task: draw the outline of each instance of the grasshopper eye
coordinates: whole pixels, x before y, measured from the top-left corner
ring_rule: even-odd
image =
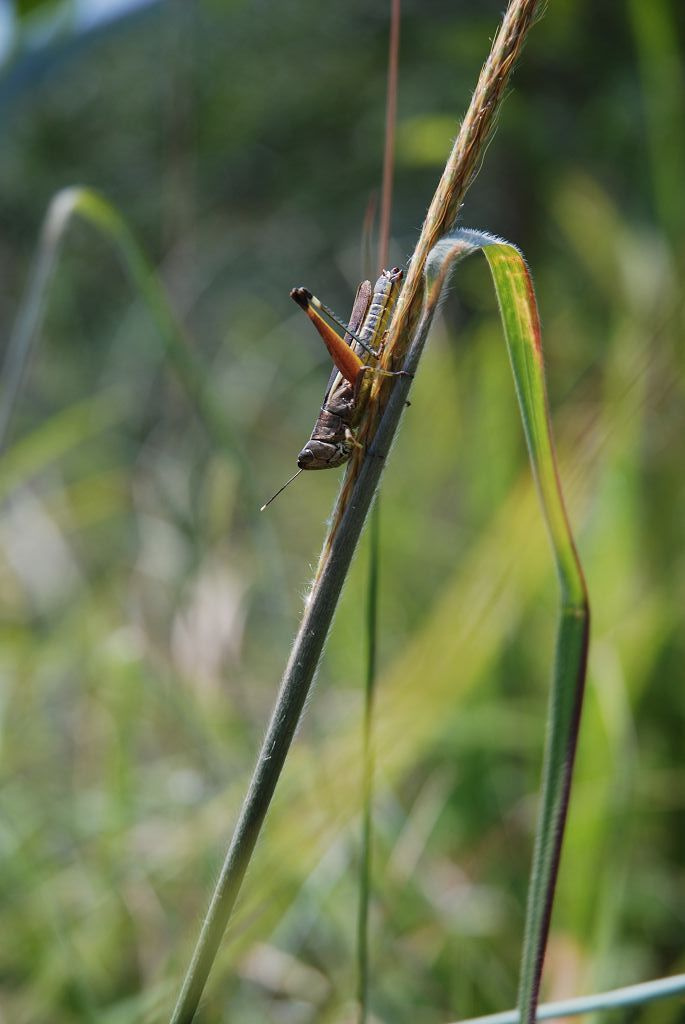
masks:
[[[297,464],[299,468],[306,468],[315,458],[314,452],[312,452],[310,448],[305,447],[300,453],[297,460]]]

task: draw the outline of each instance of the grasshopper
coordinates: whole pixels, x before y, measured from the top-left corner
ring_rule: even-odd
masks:
[[[403,271],[396,267],[389,270],[383,270],[373,290],[368,280],[359,284],[348,326],[341,322],[333,312],[304,287],[292,289],[291,297],[305,312],[322,338],[335,364],[325,392],[321,409],[309,440],[300,452],[297,460],[298,470],[262,508],[266,506],[304,470],[335,468],[348,461],[353,450],[361,446],[356,438],[356,431],[370,394],[374,376],[381,374],[391,376],[401,375],[403,371],[394,372],[380,369],[377,365],[382,353],[388,321],[398,294]],[[346,331],[342,339],[323,317],[324,313]]]

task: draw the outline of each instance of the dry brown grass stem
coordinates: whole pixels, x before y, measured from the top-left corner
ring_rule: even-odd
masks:
[[[423,296],[423,276],[426,259],[437,241],[453,227],[466,192],[477,172],[494,125],[511,72],[541,4],[540,0],[512,0],[495,39],[489,56],[482,70],[470,104],[430,206],[414,253],[410,263],[407,278],[391,325],[388,348],[392,351],[396,362],[402,359],[421,313]]]
[[[542,5],[542,0],[511,0],[496,36],[488,58],[483,67],[475,90],[425,219],[417,245],[410,261],[406,280],[390,325],[384,363],[385,367],[400,367],[421,316],[424,302],[424,267],[429,254],[441,237],[453,228],[467,190],[477,173],[500,108],[511,72],[521,52],[527,35]],[[325,542],[316,576],[318,578],[328,558],[331,545],[339,527],[364,458],[356,455],[350,462],[333,516],[331,528]],[[359,438],[366,449],[375,432],[388,392],[387,380],[379,379],[359,434]]]

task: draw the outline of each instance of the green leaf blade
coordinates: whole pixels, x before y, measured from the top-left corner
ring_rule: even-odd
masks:
[[[555,455],[545,382],[540,323],[533,283],[524,258],[516,248],[506,243],[496,242],[482,246],[491,271],[496,291],[533,471],[540,494],[542,506],[549,531],[562,589],[564,607],[584,609],[587,605],[586,587],[564,504]]]
[[[539,315],[532,279],[522,255],[515,246],[485,233],[461,229],[443,238],[432,251],[427,268],[427,301],[424,315],[431,319],[439,303],[445,281],[462,258],[477,250],[484,253],[493,279],[532,468],[557,567],[561,597],[552,685],[550,693],[539,813],[534,846],[519,982],[518,1012],[521,1023],[532,1024],[536,1018],[542,972],[567,814],[585,681],[589,632],[589,602],[584,578],[566,511],[556,460],[547,397]]]

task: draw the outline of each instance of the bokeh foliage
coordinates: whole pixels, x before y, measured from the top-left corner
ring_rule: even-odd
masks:
[[[66,184],[91,184],[115,202],[155,260],[246,460],[220,450],[167,366],[153,325],[105,240],[81,224],[72,229],[51,294],[49,314],[0,470],[0,637],[2,751],[0,1005],[9,1021],[163,1021],[171,1004],[263,731],[338,480],[333,473],[302,477],[259,522],[251,493],[265,499],[285,478],[313,422],[327,374],[326,355],[286,295],[304,282],[344,315],[359,275],[361,222],[380,175],[387,12],[363,5],[166,3],[98,35],[64,39],[38,60],[17,54],[0,84],[5,130],[0,155],[0,321],[9,333],[49,198]],[[683,270],[683,14],[676,2],[616,5],[554,1],[533,33],[462,221],[516,241],[528,258],[536,280],[561,466],[592,595],[594,618],[587,703],[546,979],[549,995],[571,994],[682,970],[683,804],[682,800],[684,539]],[[506,356],[487,271],[467,263],[427,353],[383,488],[376,903],[372,923],[375,1010],[382,1021],[432,1023],[513,1005],[555,618],[554,573],[529,474]],[[320,677],[203,1010],[203,1020],[343,1021],[352,993],[365,564],[359,558],[344,597]],[[405,4],[393,260],[405,260],[496,24],[499,4]],[[677,1006],[644,1009],[645,1019],[676,1020]]]

